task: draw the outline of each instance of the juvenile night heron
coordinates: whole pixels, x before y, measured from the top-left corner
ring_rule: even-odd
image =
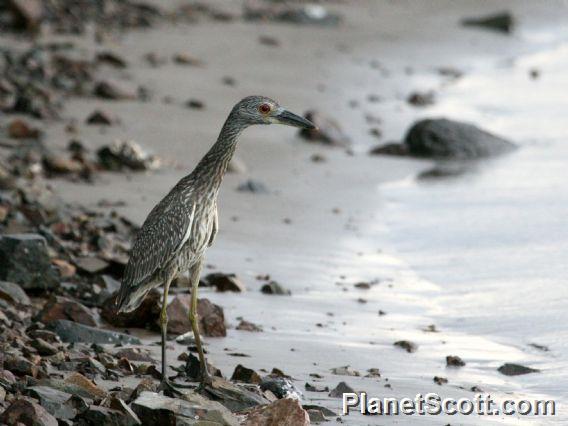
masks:
[[[222,128],[217,140],[191,173],[180,180],[176,185],[151,211],[135,239],[117,298],[118,312],[128,312],[137,308],[150,290],[159,286],[164,286],[160,319],[162,359],[162,386],[172,391],[172,385],[167,381],[166,368],[167,295],[170,284],[177,274],[189,271],[191,287],[190,321],[200,361],[202,385],[211,384],[211,379],[207,367],[199,332],[197,313],[197,298],[199,281],[204,255],[208,247],[212,245],[218,230],[217,199],[222,180],[236,147],[238,137],[248,126],[260,124],[281,124],[310,129],[316,128],[311,122],[286,110],[270,98],[259,96],[251,96],[243,99],[234,106]]]

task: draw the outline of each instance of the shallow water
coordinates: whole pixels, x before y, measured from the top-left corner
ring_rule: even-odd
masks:
[[[387,198],[387,234],[391,245],[418,275],[439,285],[442,291],[438,301],[442,310],[433,317],[442,329],[455,329],[515,348],[524,353],[519,362],[539,369],[543,372],[512,379],[528,392],[549,395],[566,404],[568,392],[568,312],[566,305],[568,294],[567,274],[568,270],[568,186],[566,182],[568,161],[568,128],[566,121],[568,82],[565,77],[568,70],[568,43],[556,41],[541,52],[527,54],[511,61],[491,64],[444,89],[437,105],[428,112],[430,116],[443,115],[480,124],[517,142],[521,148],[511,155],[474,165],[461,176],[426,180],[413,178],[385,186],[382,191]],[[501,364],[497,354],[494,360],[483,360],[478,367],[491,370]],[[530,342],[548,346],[551,351],[543,352],[529,346]],[[540,68],[541,76],[533,80],[528,75],[531,68]]]

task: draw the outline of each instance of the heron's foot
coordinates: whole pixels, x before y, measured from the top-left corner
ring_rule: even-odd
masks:
[[[179,397],[184,395],[183,389],[189,389],[193,388],[192,386],[173,383],[166,379],[165,379],[160,382],[160,384],[158,388],[158,392],[163,392],[166,396]]]
[[[198,389],[198,390],[202,390],[209,386],[213,386],[213,378],[209,373],[208,371],[204,371],[201,375],[200,383]]]

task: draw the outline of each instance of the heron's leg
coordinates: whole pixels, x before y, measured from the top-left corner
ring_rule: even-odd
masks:
[[[190,321],[199,357],[201,369],[201,381],[202,385],[211,384],[212,380],[208,370],[207,363],[204,354],[199,329],[197,309],[199,280],[202,267],[202,259],[197,264],[192,267],[191,272],[191,283],[192,287],[191,292]]]
[[[167,315],[167,311],[168,293],[170,284],[173,276],[167,278],[164,285],[162,305],[159,322],[160,322],[161,334],[162,365],[162,381],[167,381],[167,372],[166,349],[167,327],[168,318]]]

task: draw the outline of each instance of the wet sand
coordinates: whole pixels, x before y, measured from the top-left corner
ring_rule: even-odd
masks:
[[[95,185],[79,185],[60,180],[52,182],[67,199],[95,207],[99,199],[126,201],[120,212],[140,223],[151,208],[193,166],[213,142],[230,107],[243,96],[257,93],[271,96],[295,112],[315,107],[337,118],[353,141],[353,156],[342,149],[306,144],[289,128],[252,128],[243,135],[236,155],[247,167],[247,172],[227,175],[219,200],[220,231],[215,244],[206,255],[212,271],[235,272],[248,286],[244,294],[222,294],[203,289],[201,295],[223,306],[228,323],[233,327],[241,316],[264,327],[262,334],[230,329],[226,338],[206,338],[209,360],[229,377],[237,363],[256,369],[277,367],[293,377],[302,391],[305,382],[317,383],[308,374],[317,373],[325,377],[316,384],[333,388],[341,381],[380,397],[413,397],[418,393],[438,392],[442,397],[472,397],[471,387],[476,385],[496,398],[554,398],[559,396],[525,390],[523,379],[503,377],[495,369],[501,362],[539,362],[543,356],[492,339],[475,330],[443,327],[435,334],[421,330],[443,318],[447,309],[444,287],[419,275],[386,237],[390,198],[380,185],[407,180],[431,166],[428,162],[368,156],[365,152],[378,141],[368,134],[367,112],[382,118],[383,141],[400,139],[410,122],[429,111],[410,107],[404,100],[410,91],[434,88],[441,90],[451,83],[435,71],[438,66],[456,67],[469,75],[488,62],[499,63],[527,50],[523,36],[508,37],[458,26],[459,18],[505,8],[504,2],[436,2],[421,3],[361,2],[328,6],[345,14],[345,24],[339,28],[318,28],[268,24],[202,22],[129,33],[105,46],[123,54],[132,64],[123,77],[148,87],[154,95],[150,102],[105,102],[75,98],[67,103],[65,117],[82,121],[96,107],[119,115],[122,123],[101,133],[97,128],[81,126],[80,137],[92,150],[116,138],[132,139],[175,165],[156,172],[130,175],[104,174]],[[479,424],[480,418],[399,417],[375,419],[354,414],[342,419],[348,424],[455,424]],[[184,67],[170,63],[155,69],[146,64],[141,57],[150,50],[168,56],[185,51],[204,61],[204,67]],[[555,14],[528,2],[506,2],[527,25],[537,29],[550,23]],[[261,295],[258,274],[268,274],[293,292],[291,297]],[[364,375],[368,368],[380,368],[382,378],[332,376],[329,369],[347,364]],[[263,182],[270,189],[270,194],[251,194],[236,191],[237,185],[250,178]],[[339,411],[340,401],[319,393],[304,391],[304,399]],[[68,142],[61,123],[48,128],[48,142],[63,149]],[[447,369],[444,358],[453,353],[468,361],[465,368]],[[412,355],[392,345],[397,340],[411,340],[420,346]],[[182,105],[189,97],[205,101],[204,110],[189,110]],[[257,40],[261,34],[280,39],[281,47],[262,46]],[[352,284],[377,279],[381,282],[369,290],[356,290]],[[501,417],[482,421],[517,424],[520,419]],[[223,76],[232,76],[238,83],[233,88],[222,84]],[[447,377],[450,383],[441,387],[432,381],[434,376]],[[313,163],[309,158],[316,153],[326,156],[325,163]],[[185,347],[172,342],[171,360]],[[375,93],[385,100],[371,104],[366,98]],[[524,423],[545,424],[541,419],[526,418]],[[229,352],[246,353],[246,358],[228,356]],[[160,101],[165,95],[173,98],[171,105]],[[150,343],[159,339],[144,333]],[[92,43],[85,41],[85,50],[93,49]]]

